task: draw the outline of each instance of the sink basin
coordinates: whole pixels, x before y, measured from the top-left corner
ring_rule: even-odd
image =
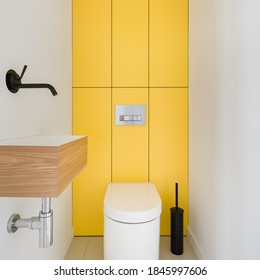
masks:
[[[0,141],[0,197],[58,197],[61,193],[84,167],[87,162],[87,136],[55,135],[41,135],[23,138]]]

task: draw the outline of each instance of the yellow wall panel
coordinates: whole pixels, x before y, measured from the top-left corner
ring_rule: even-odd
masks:
[[[162,201],[163,209],[161,217],[161,234],[166,235],[170,233],[170,208],[175,206],[175,182],[179,182],[179,207],[184,208],[184,230],[185,234],[188,220],[188,96],[187,89],[151,89],[150,96],[150,179],[156,186],[160,194]]]
[[[187,87],[188,83],[188,0],[150,0],[150,87]]]
[[[73,187],[73,222],[75,235],[103,235],[103,202],[107,186],[111,181],[111,89],[73,89],[73,133],[77,135],[88,135],[88,161],[87,168],[74,180]]]
[[[188,220],[188,95],[187,88],[179,88],[188,86],[188,54],[188,0],[73,0],[73,134],[88,135],[88,166],[76,179],[73,184],[73,222],[76,235],[103,235],[103,202],[107,186],[112,181],[128,181],[132,182],[151,181],[156,185],[162,199],[163,211],[161,217],[161,234],[166,235],[170,234],[170,208],[175,204],[175,182],[179,182],[179,206],[184,208],[184,234]],[[115,105],[145,104],[147,109],[146,114],[146,126],[115,126]]]
[[[112,87],[139,87],[148,86],[148,0],[113,0],[112,3],[112,80]]]
[[[107,87],[111,86],[111,0],[73,0],[73,87]]]
[[[148,89],[138,88],[121,88],[112,90],[113,109],[112,116],[113,114],[112,139],[112,178],[113,182],[143,182],[148,181],[148,122],[143,126],[115,126],[115,105],[145,104],[147,109],[148,99]],[[146,119],[148,114],[146,109]]]

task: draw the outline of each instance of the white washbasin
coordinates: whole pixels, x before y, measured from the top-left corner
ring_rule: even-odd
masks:
[[[65,144],[79,139],[85,136],[60,135],[35,135],[37,136],[32,136],[28,137],[20,138],[13,139],[0,141],[0,146],[60,146]]]

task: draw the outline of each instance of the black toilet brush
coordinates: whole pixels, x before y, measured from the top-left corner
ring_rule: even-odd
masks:
[[[171,252],[176,255],[180,255],[183,254],[183,215],[184,211],[183,209],[178,207],[178,183],[176,183],[175,186],[175,207],[170,208],[171,214],[171,240],[170,238],[171,244]]]

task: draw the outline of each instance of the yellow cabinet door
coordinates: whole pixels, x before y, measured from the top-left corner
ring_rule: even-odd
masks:
[[[113,105],[112,118],[112,182],[148,182],[148,119],[148,89],[140,88],[122,88],[120,89],[112,89],[112,94]],[[133,126],[125,125],[127,126],[115,125],[115,105],[126,105],[134,104],[146,105],[146,124],[141,126]]]
[[[170,232],[170,208],[175,206],[175,183],[179,182],[179,207],[184,208],[184,234],[186,234],[186,230],[188,219],[188,96],[187,89],[151,89],[150,96],[150,179],[156,186],[161,197],[163,208],[161,216],[161,235],[168,235]]]
[[[73,0],[73,87],[111,87],[111,0]]]
[[[187,87],[188,83],[188,0],[150,0],[150,78],[150,87]]]
[[[148,87],[148,0],[112,0],[112,87]]]
[[[111,89],[73,89],[73,133],[76,135],[88,135],[88,161],[87,166],[73,182],[73,223],[76,236],[85,235],[103,235],[103,202],[107,186],[111,181]]]

